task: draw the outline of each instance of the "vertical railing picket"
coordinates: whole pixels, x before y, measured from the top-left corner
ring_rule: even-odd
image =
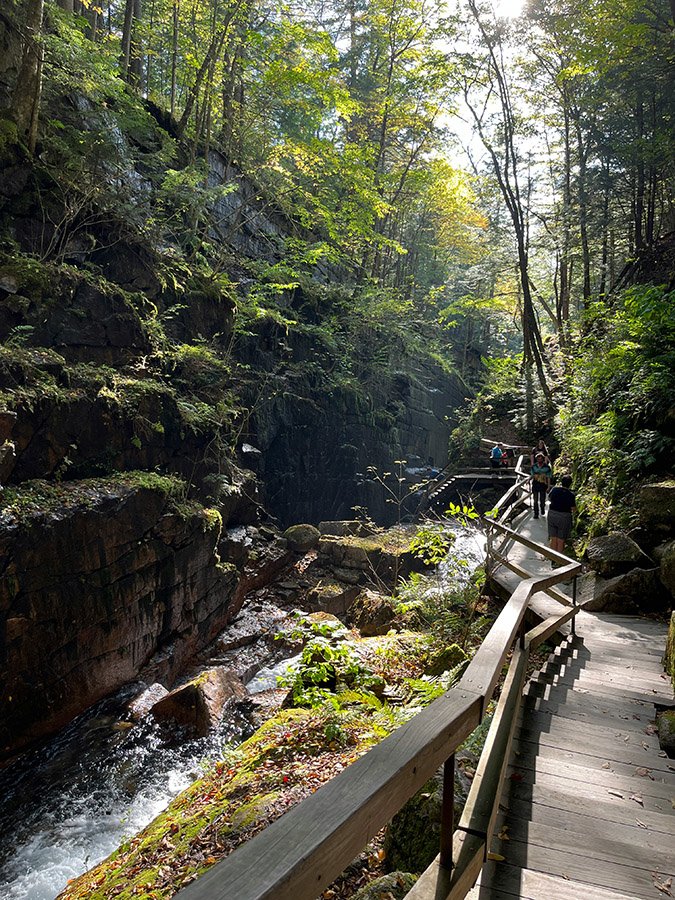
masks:
[[[445,761],[443,769],[443,785],[441,819],[440,846],[440,866],[451,871],[453,865],[452,853],[454,826],[454,801],[455,757],[454,753]]]

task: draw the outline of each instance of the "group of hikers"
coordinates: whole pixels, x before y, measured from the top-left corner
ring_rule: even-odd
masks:
[[[532,479],[533,514],[535,519],[546,515],[545,505],[548,498],[549,506],[547,518],[549,545],[553,550],[563,554],[566,540],[571,534],[573,522],[573,514],[576,508],[575,494],[570,489],[572,481],[570,475],[563,475],[559,485],[554,485],[554,480],[550,455],[544,440],[540,438],[530,453],[530,472]],[[491,467],[497,468],[501,465],[505,450],[502,444],[496,443],[490,452]]]

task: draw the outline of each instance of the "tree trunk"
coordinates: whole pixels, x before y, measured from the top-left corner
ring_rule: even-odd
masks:
[[[35,149],[41,88],[42,60],[41,28],[44,9],[43,0],[29,0],[25,7],[26,11],[22,34],[22,51],[20,68],[12,98],[11,111],[20,136],[25,140],[31,152]]]
[[[176,101],[176,84],[179,30],[179,20],[180,0],[173,0],[173,19],[172,42],[171,65],[170,105],[170,112],[172,117],[175,117]]]
[[[133,0],[133,20],[131,32],[129,67],[129,83],[140,89],[142,85],[143,57],[143,49],[139,29],[139,25],[142,14],[142,0]]]

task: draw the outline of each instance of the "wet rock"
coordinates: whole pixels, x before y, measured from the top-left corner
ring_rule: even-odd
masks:
[[[668,598],[659,578],[659,569],[636,569],[610,579],[605,579],[595,573],[588,573],[581,577],[579,584],[579,599],[587,611],[626,614],[636,614],[642,612],[653,612],[663,610],[667,604]]]
[[[304,524],[300,524],[289,527],[282,535],[288,543],[290,549],[296,552],[305,553],[315,548],[319,542],[321,536],[319,530],[312,525]]]
[[[639,513],[641,525],[647,529],[657,532],[672,532],[675,521],[675,480],[669,480],[654,484],[641,486],[639,494]]]
[[[391,628],[397,615],[394,603],[391,597],[366,588],[359,593],[349,608],[347,616],[349,624],[358,629],[363,636],[374,636],[386,634]]]
[[[353,900],[402,900],[412,888],[417,880],[417,876],[410,873],[397,871],[377,878],[360,888],[353,896]]]
[[[129,714],[133,720],[139,720],[148,713],[155,704],[168,695],[169,691],[165,686],[159,683],[154,683],[148,687],[129,704]]]
[[[314,610],[326,612],[339,617],[344,617],[350,605],[359,593],[359,588],[355,585],[347,587],[342,583],[328,579],[322,580],[308,592],[307,601]]]
[[[247,697],[247,690],[235,673],[228,669],[216,668],[207,671],[169,693],[152,706],[151,713],[156,720],[161,723],[174,722],[196,736],[206,736],[217,725],[221,718],[226,705],[231,701],[241,701]]]
[[[664,710],[659,715],[657,720],[659,743],[661,750],[665,752],[670,759],[675,758],[675,710]]]
[[[604,577],[611,577],[625,573],[637,567],[644,567],[652,565],[651,561],[628,535],[620,532],[613,532],[591,539],[586,552],[586,559],[590,567]]]

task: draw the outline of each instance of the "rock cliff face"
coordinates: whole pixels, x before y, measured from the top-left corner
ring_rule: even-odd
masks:
[[[386,334],[351,327],[347,292],[326,312],[311,287],[340,279],[327,264],[317,263],[306,291],[289,289],[287,321],[256,315],[235,333],[235,319],[255,286],[256,263],[273,267],[283,256],[283,243],[294,227],[217,153],[210,153],[210,186],[232,185],[233,190],[218,192],[210,236],[233,266],[221,283],[187,276],[182,285],[165,276],[170,263],[139,233],[107,216],[93,225],[64,218],[58,197],[40,189],[40,164],[5,146],[0,158],[0,373],[0,483],[5,507],[0,515],[0,678],[7,689],[0,700],[0,752],[9,755],[48,735],[103,696],[145,674],[169,687],[182,667],[234,617],[249,589],[267,576],[265,566],[252,567],[232,542],[218,537],[219,529],[254,523],[268,510],[283,524],[351,517],[351,507],[361,505],[384,524],[397,519],[380,484],[366,477],[367,466],[389,471],[396,458],[443,464],[454,411],[467,393],[460,380],[428,360],[413,359]],[[120,135],[116,150],[129,210],[146,201],[149,177]],[[172,507],[156,473],[179,480],[183,503]],[[71,97],[62,115],[80,127],[84,112]],[[344,332],[321,326],[325,312],[345,318]],[[5,69],[0,61],[0,103],[6,91]],[[107,111],[86,109],[100,125]],[[58,246],[58,262],[41,263]]]
[[[135,678],[151,661],[157,677],[169,684],[187,660],[216,634],[235,611],[229,604],[237,583],[235,566],[219,564],[216,547],[220,531],[220,518],[198,510],[170,511],[165,490],[155,487],[142,487],[130,480],[126,483],[90,482],[70,485],[59,504],[45,510],[47,500],[19,513],[4,510],[0,524],[0,554],[4,560],[0,580],[0,618],[3,636],[0,645],[0,679],[4,686],[0,702],[0,747],[4,755],[54,731],[95,701]]]

